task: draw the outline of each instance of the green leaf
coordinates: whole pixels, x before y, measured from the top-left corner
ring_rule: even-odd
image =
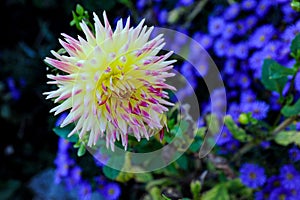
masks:
[[[86,149],[84,143],[81,143],[81,144],[77,152],[78,157],[80,157],[84,155],[86,151]]]
[[[154,200],[161,200],[162,199],[161,196],[162,198],[161,194],[161,190],[157,187],[152,187],[154,188],[151,188],[149,192],[151,196],[151,199]]]
[[[252,138],[252,137],[246,133],[244,129],[238,127],[235,123],[230,115],[226,115],[228,116],[225,116],[224,121],[226,126],[234,137],[236,139],[242,142],[247,142],[253,139]]]
[[[300,99],[298,99],[298,100],[295,104],[290,106],[291,105],[285,105],[281,111],[282,114],[287,117],[294,116],[300,114]]]
[[[70,142],[77,142],[79,138],[77,134],[75,134],[70,137],[68,137],[68,134],[72,131],[72,127],[71,126],[67,126],[63,128],[57,127],[53,128],[53,131],[59,136],[69,141]]]
[[[79,4],[77,4],[76,7],[76,13],[81,16],[84,14],[84,8]]]
[[[104,166],[103,169],[102,169],[105,176],[110,179],[115,180],[118,176],[120,172],[120,171],[113,169],[107,166]]]
[[[135,179],[137,182],[146,183],[147,183],[153,180],[153,177],[151,173],[136,173],[135,175]]]
[[[185,170],[189,169],[188,168],[188,157],[187,156],[183,154],[180,158],[176,160],[176,162],[179,166],[181,168]]]
[[[219,184],[217,185],[210,190],[204,193],[202,196],[201,200],[228,200],[230,199],[229,196],[228,192],[224,184]]]
[[[292,41],[290,48],[291,53],[294,53],[292,54],[296,55],[298,54],[298,50],[300,50],[300,34],[297,34],[296,36]]]
[[[286,68],[283,66],[282,66],[275,61],[271,59],[265,59],[263,65],[262,71],[262,75],[261,80],[266,89],[273,91],[276,91],[281,94],[282,91],[285,85],[288,80],[287,76],[295,73],[294,69],[292,74],[292,72],[291,69]]]
[[[166,200],[172,200],[172,199],[167,197],[166,195],[162,194],[163,199]]]
[[[291,2],[291,6],[295,11],[300,12],[300,4],[299,0],[294,0]]]
[[[201,138],[197,137],[195,139],[189,147],[189,150],[194,153],[199,151],[201,144],[202,146],[202,142]]]
[[[236,195],[243,196],[243,198],[247,199],[251,199],[251,198],[253,194],[253,190],[249,188],[242,184],[241,179],[239,178],[234,178],[236,179],[228,180],[223,184],[225,184],[227,189],[230,194],[234,194]]]
[[[17,189],[21,186],[21,182],[17,180],[8,180],[7,182],[3,183],[1,183],[0,188],[1,188],[0,191],[0,199],[10,199]]]
[[[190,188],[191,192],[193,195],[193,199],[196,200],[200,199],[201,183],[199,180],[195,180],[197,181],[192,181],[190,184]]]
[[[300,132],[296,131],[282,131],[277,134],[275,138],[275,142],[283,146],[286,146],[290,144],[294,143],[298,145],[300,145]]]

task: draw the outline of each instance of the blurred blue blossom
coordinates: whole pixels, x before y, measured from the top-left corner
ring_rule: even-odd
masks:
[[[259,165],[246,163],[247,164],[243,164],[240,169],[240,176],[242,183],[248,187],[253,188],[257,188],[263,186],[264,182],[265,184],[266,178],[264,168],[260,167]]]
[[[256,94],[251,90],[245,90],[247,91],[243,91],[241,95],[240,102],[243,103],[250,103],[255,101],[256,99]]]
[[[106,200],[114,200],[118,199],[121,193],[121,189],[119,185],[116,183],[111,182],[111,183],[106,184],[102,190],[101,192],[103,196],[104,196]]]
[[[246,59],[248,56],[248,47],[246,43],[242,42],[238,44],[237,44],[235,48],[236,48],[235,50],[235,54],[237,58],[242,59]]]
[[[178,4],[181,5],[185,6],[189,6],[189,5],[193,4],[194,0],[179,0]]]
[[[78,193],[79,199],[82,199],[87,200],[91,199],[92,192],[92,188],[89,182],[85,181],[80,181],[82,182],[78,184]]]
[[[259,2],[256,9],[255,8],[256,14],[260,17],[264,17],[268,12],[271,7],[272,3],[272,1],[266,0],[263,0],[259,1]]]
[[[225,23],[223,19],[224,18],[218,17],[211,17],[210,19],[209,17],[209,21],[208,28],[209,32],[212,36],[216,36],[222,33],[225,25]]]
[[[252,103],[250,103],[242,104],[242,108],[243,112],[250,112],[252,113],[252,117],[258,119],[264,119],[266,117],[269,110],[269,105],[264,102],[260,101],[256,101]]]
[[[295,169],[293,165],[285,165],[280,169],[280,173],[279,175],[282,182],[282,184],[285,188],[290,189],[299,188],[300,186],[300,176],[299,172]]]
[[[270,195],[269,199],[272,200],[270,199],[275,200],[290,199],[291,199],[290,197],[292,196],[291,192],[288,190],[282,187],[281,187],[274,189],[270,194]]]
[[[241,6],[243,9],[248,11],[254,9],[255,8],[257,4],[256,0],[243,0],[241,4]]]
[[[264,25],[256,29],[254,33],[250,36],[249,43],[249,47],[260,48],[266,45],[269,41],[274,35],[275,34],[275,30],[273,26],[271,25]]]
[[[297,147],[296,146],[292,147],[289,151],[289,155],[290,159],[294,162],[296,162],[300,160],[300,149]]]
[[[228,7],[226,9],[223,15],[225,20],[231,20],[235,18],[239,13],[240,9],[240,5],[238,3],[234,3],[232,4]]]
[[[20,91],[16,86],[15,80],[11,77],[7,78],[7,83],[10,94],[13,100],[19,100],[21,96],[21,92]]]
[[[204,49],[208,49],[212,46],[213,42],[213,41],[210,35],[201,33],[199,32],[197,32],[193,35],[193,39],[197,41]],[[191,50],[193,50],[192,48],[191,46]]]

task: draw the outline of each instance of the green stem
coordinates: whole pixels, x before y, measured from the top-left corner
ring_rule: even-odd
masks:
[[[205,6],[207,4],[208,0],[202,0],[204,1],[199,1],[194,10],[187,16],[185,24],[184,23],[183,27],[188,27],[193,19],[200,13]]]
[[[243,155],[249,151],[258,144],[255,143],[248,143],[246,144],[240,149],[239,150],[232,158],[232,159],[229,161],[234,162],[237,160]]]
[[[280,124],[272,131],[271,135],[275,135],[286,128],[288,126],[295,120],[296,120],[298,116],[293,116],[289,118],[288,118],[285,120]]]

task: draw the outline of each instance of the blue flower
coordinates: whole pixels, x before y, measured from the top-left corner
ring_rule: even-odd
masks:
[[[265,16],[268,12],[271,6],[272,5],[270,0],[261,0],[256,8],[256,14],[260,17],[261,17]]]
[[[168,19],[168,11],[166,10],[161,10],[160,12],[159,10],[158,16],[158,20],[161,25],[163,25],[167,23]]]
[[[259,48],[263,47],[264,45],[268,43],[271,38],[272,38],[275,33],[275,30],[273,26],[271,25],[264,25],[260,27],[250,36],[249,41],[249,45],[250,47]]]
[[[257,4],[256,0],[243,0],[241,4],[242,9],[246,10],[248,10],[246,11],[251,10],[255,8]]]
[[[225,20],[231,20],[235,18],[239,13],[240,9],[240,5],[238,3],[234,3],[232,4],[228,7],[226,9],[224,12],[223,16]]]
[[[207,58],[204,58],[198,57],[198,59],[195,64],[196,70],[196,75],[199,76],[203,77],[206,76],[207,73],[209,69],[209,62],[205,59]]]
[[[10,94],[13,100],[19,100],[21,96],[21,94],[20,90],[16,87],[15,81],[12,77],[8,77],[10,78],[7,78],[7,82],[8,88],[10,92]]]
[[[212,47],[213,41],[210,35],[201,33],[199,32],[198,32],[194,34],[193,39],[194,39],[198,42],[199,42],[201,46],[205,49],[210,49],[208,48]]]
[[[147,0],[140,0],[136,2],[136,5],[139,10],[141,10],[146,6],[147,2]]]
[[[283,13],[283,18],[285,22],[289,22],[288,23],[293,21],[297,16],[297,12],[294,10],[292,8],[289,4],[285,4],[285,5],[280,6]]]
[[[107,183],[101,191],[102,195],[104,196],[106,200],[114,200],[118,199],[121,194],[121,190],[120,186],[116,183],[112,183],[114,182],[110,183]]]
[[[248,26],[247,28],[245,20],[239,20],[239,22],[238,20],[236,24],[237,30],[237,34],[241,36],[243,36],[247,33],[248,29]]]
[[[209,32],[212,36],[216,36],[222,33],[224,28],[224,20],[222,18],[218,17],[211,17],[209,18],[208,27]]]
[[[276,92],[272,92],[272,95],[271,95],[269,100],[271,107],[272,110],[280,110],[281,106],[280,101],[279,103],[279,99],[280,95]]]
[[[251,83],[251,81],[249,77],[244,73],[240,73],[238,77],[239,77],[239,81],[238,82],[241,87],[241,88],[245,89],[249,87]]]
[[[259,165],[246,163],[245,165],[244,163],[240,169],[240,177],[243,184],[248,187],[252,188],[256,188],[260,187],[265,183],[266,179],[264,168],[260,167]]]
[[[66,112],[62,112],[64,113],[60,114],[55,123],[55,127],[56,127],[60,126],[65,119],[68,115],[68,113]]]
[[[180,70],[180,71],[187,79],[193,76],[194,76],[193,66],[188,62],[186,60],[181,67]]]
[[[250,103],[255,101],[256,99],[256,95],[253,91],[249,89],[250,90],[243,91],[241,95],[240,102],[243,103]]]
[[[299,32],[300,34],[300,27],[293,25],[292,25],[287,28],[285,30],[282,34],[282,38],[285,42],[289,44],[294,38]]]
[[[232,38],[236,32],[236,24],[234,23],[230,23],[226,24],[223,32],[222,33],[223,38],[228,39]]]
[[[237,58],[242,59],[246,59],[248,56],[248,45],[244,42],[240,42],[242,43],[237,44],[235,48],[235,54]]]
[[[214,50],[217,56],[221,57],[225,55],[227,51],[228,46],[229,46],[227,41],[223,39],[219,39],[215,42],[214,49]]]
[[[234,103],[231,103],[229,107],[228,114],[230,114],[234,120],[235,121],[237,121],[239,117],[239,116],[242,112],[241,108],[238,104]]]
[[[219,136],[216,138],[217,142],[218,145],[222,145],[226,143],[227,143],[233,139],[232,135],[226,127],[223,128],[225,129],[223,129],[221,134],[216,136]]]
[[[271,176],[271,177],[267,179],[267,184],[266,182],[265,190],[271,191],[281,186],[281,184],[282,186],[281,181],[279,176],[272,175],[274,176]]]
[[[179,5],[188,6],[194,3],[194,0],[180,0],[179,3]]]
[[[267,149],[270,148],[271,144],[269,141],[262,141],[260,144],[260,145],[263,149]]]
[[[70,172],[70,177],[69,175],[70,179],[71,179],[75,182],[73,183],[78,183],[81,179],[81,175],[82,171],[80,167],[79,166],[75,166],[75,168],[74,166]]]
[[[226,60],[224,66],[223,72],[230,75],[234,73],[236,68],[237,63],[235,59],[231,58],[227,59]]]
[[[280,175],[279,175],[282,182],[283,187],[285,187],[287,189],[291,189],[299,187],[300,181],[300,176],[299,172],[295,169],[293,165],[284,165],[280,170]]]
[[[252,29],[257,23],[258,20],[256,16],[252,15],[248,16],[250,17],[245,18],[245,22],[248,28],[248,29]]]
[[[69,141],[63,138],[59,138],[58,145],[59,152],[62,154],[59,155],[67,155],[67,151],[70,146],[71,146]],[[65,152],[65,153],[61,153],[63,152]]]
[[[225,56],[226,54],[227,58],[229,58],[234,57],[234,56],[236,52],[236,50],[235,45],[228,42],[227,45],[228,43],[227,47]]]
[[[87,200],[91,199],[92,189],[91,185],[86,181],[81,181],[78,185],[79,189],[78,187],[78,193],[79,199]]]
[[[232,139],[222,145],[221,146],[221,150],[220,148],[219,154],[227,154],[232,153],[237,151],[237,150],[240,146],[240,142],[237,140],[233,138]]]
[[[269,199],[272,200],[293,200],[291,199],[292,195],[290,191],[282,187],[278,187],[280,188],[277,188],[270,193],[270,195]]]
[[[300,149],[296,147],[292,147],[289,151],[289,155],[290,159],[294,162],[296,162],[300,160]]]
[[[100,149],[99,150],[95,152],[94,157],[95,163],[98,167],[102,167],[102,166],[106,165],[109,160],[109,156],[104,153],[102,153]]]
[[[264,102],[260,101],[256,101],[252,103],[243,104],[242,110],[244,111],[242,112],[250,112],[252,113],[252,117],[256,119],[264,119],[266,117],[269,110],[269,105]]]
[[[261,55],[263,53],[260,51],[256,51],[258,52],[253,53],[251,57],[250,58],[249,63],[250,61],[249,67],[254,70],[258,70],[262,68],[262,66],[264,59]]]

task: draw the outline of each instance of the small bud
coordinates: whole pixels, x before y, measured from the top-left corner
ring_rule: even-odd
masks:
[[[247,114],[243,113],[241,114],[240,115],[238,121],[242,124],[248,124],[249,123],[249,119]]]

